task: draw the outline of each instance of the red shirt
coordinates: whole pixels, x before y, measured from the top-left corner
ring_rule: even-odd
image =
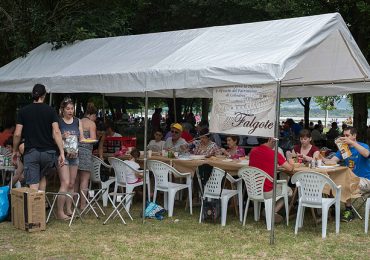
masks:
[[[273,178],[274,176],[274,155],[275,151],[269,147],[265,145],[260,145],[260,146],[253,148],[250,153],[249,158],[249,166],[252,166],[260,169],[264,171]],[[273,183],[270,181],[266,179],[264,185],[264,192],[268,192],[272,190],[273,188]],[[279,153],[278,154],[278,165],[283,165],[286,161],[283,156]]]
[[[4,130],[4,131],[0,133],[0,146],[5,146],[5,142],[12,136],[13,136],[13,132],[7,129]]]
[[[188,132],[187,131],[183,131],[181,135],[182,138],[186,140],[186,142],[190,142],[192,139],[193,141],[193,139],[192,135]]]

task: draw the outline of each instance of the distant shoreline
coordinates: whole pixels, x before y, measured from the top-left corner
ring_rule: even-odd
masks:
[[[348,117],[333,117],[329,116],[327,119],[327,124],[330,124],[335,121],[337,122],[340,127],[342,124]],[[280,122],[284,121],[288,118],[292,118],[295,122],[299,122],[304,117],[288,116],[280,116]],[[321,120],[324,125],[325,117],[310,117],[310,122],[317,123],[318,120]],[[367,121],[367,125],[370,125],[370,118],[368,118]]]

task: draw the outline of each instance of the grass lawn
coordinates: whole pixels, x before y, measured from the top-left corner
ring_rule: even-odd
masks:
[[[226,227],[211,223],[198,224],[199,207],[195,207],[192,217],[181,204],[176,206],[173,219],[166,217],[163,221],[147,220],[143,225],[140,217],[141,207],[140,202],[135,202],[131,212],[135,220],[131,222],[126,216],[127,225],[123,225],[117,218],[102,226],[104,218],[96,220],[91,213],[83,218],[84,222],[76,221],[70,229],[67,222],[58,221],[53,218],[47,226],[47,230],[42,232],[30,233],[13,228],[10,222],[0,223],[0,245],[1,259],[117,259],[127,258],[140,259],[148,258],[155,259],[205,258],[269,259],[370,259],[370,235],[364,235],[364,221],[357,218],[350,223],[341,223],[340,234],[335,236],[335,224],[333,220],[329,221],[327,239],[321,240],[321,224],[315,226],[309,210],[306,210],[306,217],[303,227],[295,237],[294,233],[295,220],[291,221],[288,227],[284,224],[276,225],[276,243],[273,247],[269,245],[269,233],[266,229],[264,221],[254,222],[252,212],[248,213],[247,225],[243,228],[230,207]]]

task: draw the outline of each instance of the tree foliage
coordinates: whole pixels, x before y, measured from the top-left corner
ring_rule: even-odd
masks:
[[[133,0],[127,1],[112,0],[0,0],[0,66],[1,66],[20,56],[26,55],[32,49],[45,42],[52,42],[55,49],[75,41],[90,38],[124,35],[130,33],[134,34],[197,28],[201,27],[242,23],[320,14],[331,12],[340,12],[368,61],[370,60],[370,28],[367,23],[370,19],[370,4],[364,0],[359,1],[337,0],[258,0],[180,0],[176,1],[164,0]],[[367,108],[363,106],[359,107],[354,106],[355,113],[362,113],[359,118],[367,117]],[[366,93],[354,98],[367,98]],[[0,102],[9,98],[0,96]],[[185,103],[182,107],[188,107]]]

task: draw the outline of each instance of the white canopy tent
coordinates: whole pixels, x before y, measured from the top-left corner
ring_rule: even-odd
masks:
[[[368,92],[370,71],[369,66],[350,33],[340,14],[335,13],[315,16],[225,26],[139,35],[85,40],[52,51],[52,44],[46,43],[31,51],[27,57],[18,58],[0,69],[0,92],[29,92],[35,83],[43,82],[52,93],[75,93],[79,92],[110,93],[131,96],[144,96],[144,91],[149,91],[151,96],[172,96],[172,90],[176,88],[176,97],[211,97],[211,91],[207,88],[234,85],[255,85],[282,82],[282,97],[288,97],[342,94],[360,92]]]
[[[175,89],[177,97],[212,97],[212,88],[226,86],[251,85],[277,85],[276,105],[275,138],[278,134],[279,104],[280,97],[295,97],[337,95],[351,93],[370,92],[370,68],[339,13],[313,16],[253,23],[139,35],[86,40],[52,51],[52,45],[46,43],[31,51],[27,57],[18,58],[0,69],[0,92],[30,92],[35,83],[44,83],[52,93],[78,93],[89,92],[125,96],[145,96],[148,104],[148,96],[172,97]],[[274,222],[272,224],[271,240],[273,244]],[[275,162],[277,157],[277,149],[275,149]],[[276,167],[274,184],[276,187]],[[147,142],[145,134],[144,147]],[[143,167],[146,169],[146,159]]]

